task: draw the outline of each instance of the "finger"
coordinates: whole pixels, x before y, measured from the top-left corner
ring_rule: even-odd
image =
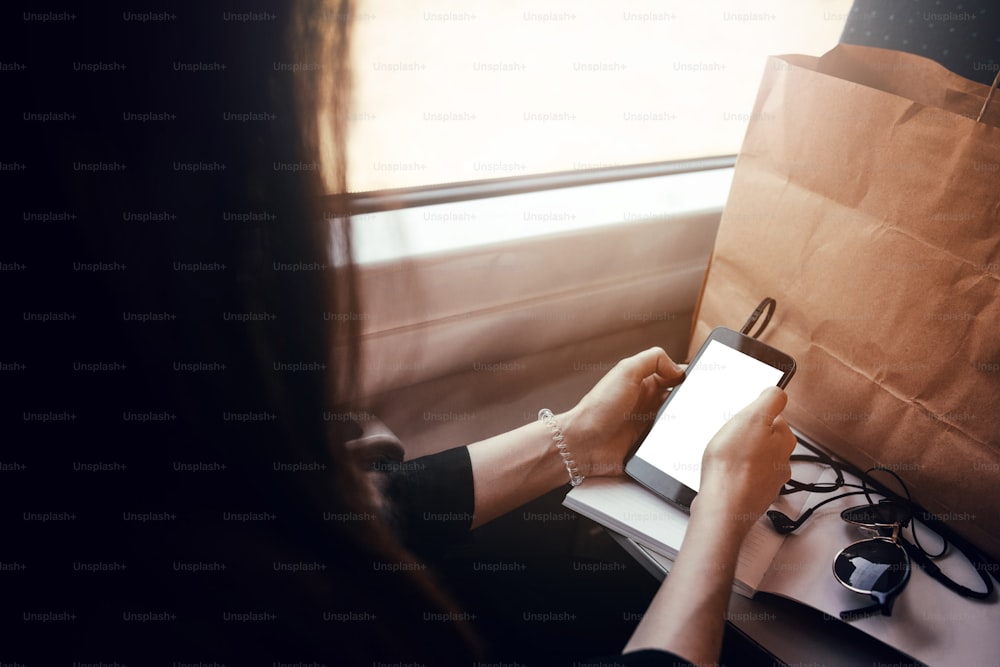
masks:
[[[764,426],[773,432],[774,422],[787,403],[787,396],[779,387],[773,386],[764,389],[756,399],[741,410],[739,416],[743,422]]]
[[[791,478],[791,471],[790,458],[797,443],[796,439],[785,419],[780,415],[774,419],[773,431],[779,438],[779,442],[777,446],[780,447],[782,465],[782,469],[785,473],[785,483]]]
[[[765,388],[751,406],[756,414],[766,414],[771,416],[773,421],[783,410],[786,407],[788,399],[787,394],[779,387],[773,386]]]
[[[777,415],[774,419],[772,426],[774,431],[783,435],[794,437],[786,419],[781,415]]]
[[[658,410],[666,398],[668,389],[661,386],[656,380],[656,376],[650,376],[643,379],[641,386],[639,398],[637,402],[637,409],[646,412],[654,413]]]
[[[661,347],[652,347],[629,358],[624,361],[630,371],[637,374],[639,378],[653,377],[659,386],[665,388],[675,386],[684,378],[684,371],[666,353]]]
[[[792,431],[792,428],[788,425],[788,421],[781,415],[774,418],[774,423],[771,424],[771,429],[785,441],[795,443],[795,435]]]
[[[795,436],[787,422],[783,416],[779,415],[774,420],[772,428],[774,433],[778,435],[782,439],[784,446],[790,456],[797,443]]]

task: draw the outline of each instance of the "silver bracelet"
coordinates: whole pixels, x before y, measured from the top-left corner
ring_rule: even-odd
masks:
[[[542,408],[538,414],[538,419],[546,424],[552,432],[553,440],[565,465],[570,479],[570,483],[573,487],[577,486],[583,482],[585,478],[580,474],[576,464],[572,458],[560,427],[555,419],[554,415],[548,408]]]

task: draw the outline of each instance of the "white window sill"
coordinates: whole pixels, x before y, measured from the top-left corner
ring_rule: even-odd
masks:
[[[539,191],[362,214],[353,217],[354,260],[361,265],[389,263],[405,258],[418,257],[597,227],[685,215],[699,211],[722,209],[733,177],[733,168],[716,169]]]

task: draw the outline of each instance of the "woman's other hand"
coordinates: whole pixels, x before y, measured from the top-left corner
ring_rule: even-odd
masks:
[[[606,476],[622,474],[624,457],[650,424],[667,394],[667,390],[684,380],[684,371],[674,363],[662,348],[654,347],[620,361],[589,391],[573,409],[557,417],[566,439],[567,444],[583,476]]]
[[[729,523],[745,533],[775,499],[781,487],[790,477],[789,457],[796,444],[795,437],[781,413],[787,403],[787,394],[778,387],[769,387],[762,392],[759,397],[729,420],[712,439],[703,456],[700,490],[692,506],[692,517],[708,514],[712,520]]]

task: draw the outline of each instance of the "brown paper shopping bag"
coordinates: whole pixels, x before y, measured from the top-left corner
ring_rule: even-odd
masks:
[[[822,57],[790,56],[770,57],[736,166],[734,179],[699,302],[690,349],[692,354],[715,325],[737,327],[765,295],[777,299],[777,312],[762,339],[797,358],[798,372],[789,387],[788,420],[806,435],[862,469],[881,463],[904,478],[915,500],[996,559],[1000,554],[1000,121],[999,100],[977,121],[989,90],[916,55],[842,44]]]

